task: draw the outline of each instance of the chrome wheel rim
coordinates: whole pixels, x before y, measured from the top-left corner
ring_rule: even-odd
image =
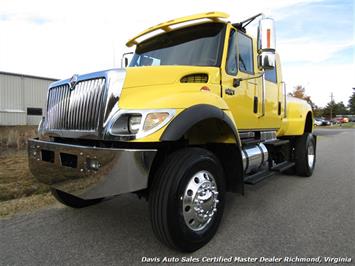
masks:
[[[310,169],[313,167],[315,158],[314,146],[312,142],[310,142],[307,149],[308,165]]]
[[[209,171],[203,170],[193,175],[189,181],[182,197],[183,203],[182,210],[184,219],[186,224],[190,229],[194,231],[198,231],[202,230],[210,223],[217,211],[218,197],[218,191],[217,186],[215,180],[213,176]]]

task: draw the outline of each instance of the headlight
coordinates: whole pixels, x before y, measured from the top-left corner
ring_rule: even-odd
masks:
[[[113,118],[111,122],[108,127],[108,132],[110,135],[133,138],[141,138],[155,132],[167,124],[172,118],[175,114],[175,109],[160,109],[158,110],[120,110]]]
[[[128,120],[128,125],[129,133],[134,134],[135,134],[139,131],[141,123],[142,117],[141,115],[132,115],[134,116],[130,116]]]
[[[118,113],[118,116],[114,117],[113,120],[113,124],[109,126],[109,131],[111,135],[115,135],[119,136],[124,135],[129,135],[136,134],[139,130],[141,122],[142,116],[141,114],[133,113],[121,113],[123,114]]]

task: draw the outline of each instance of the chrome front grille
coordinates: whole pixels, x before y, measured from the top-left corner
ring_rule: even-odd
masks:
[[[103,103],[103,98],[105,82],[105,78],[96,78],[94,79],[79,81],[73,90],[70,89],[69,84],[65,84],[50,88],[48,96],[47,119],[47,129],[52,130],[68,130],[91,131],[96,131],[99,125],[101,107]]]

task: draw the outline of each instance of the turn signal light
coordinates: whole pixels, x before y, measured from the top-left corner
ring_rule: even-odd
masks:
[[[201,87],[200,91],[205,92],[210,92],[210,88],[206,86],[202,86],[204,87]]]
[[[164,122],[165,120],[169,115],[169,113],[165,112],[158,112],[154,113],[149,113],[146,117],[143,128],[144,131],[147,131],[152,129]]]

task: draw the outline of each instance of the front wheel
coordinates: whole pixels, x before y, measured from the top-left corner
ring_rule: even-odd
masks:
[[[305,133],[305,134],[301,136],[296,138],[295,143],[295,168],[296,172],[298,175],[308,177],[312,175],[315,166],[316,160],[316,141],[314,136],[310,133]]]
[[[185,148],[170,155],[157,172],[150,191],[149,200],[150,213],[153,230],[158,239],[170,247],[186,252],[192,252],[202,247],[213,237],[217,230],[223,214],[225,198],[225,184],[222,168],[217,158],[210,152],[204,149],[198,148]]]

